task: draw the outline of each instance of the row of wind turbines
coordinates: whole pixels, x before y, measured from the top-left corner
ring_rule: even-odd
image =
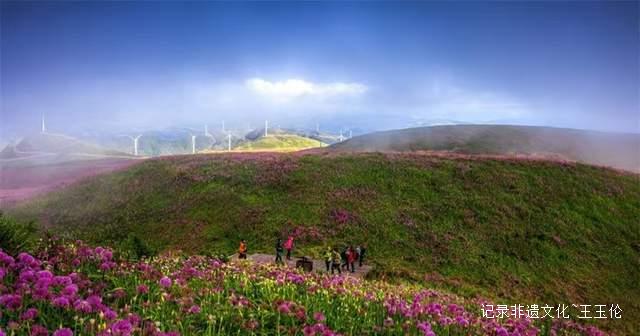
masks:
[[[133,156],[139,156],[139,140],[144,134],[139,134],[135,136],[127,135],[121,135],[121,137],[125,137],[131,139],[133,144]],[[227,151],[232,151],[232,132],[226,129],[225,125],[225,121],[222,121],[222,132],[226,134],[227,140]],[[191,147],[191,154],[196,154],[196,139],[199,135],[194,133],[190,133]],[[204,124],[204,136],[211,139],[215,141],[215,137],[209,132],[208,124]],[[269,123],[268,120],[265,120],[264,127],[264,137],[268,136]],[[43,134],[44,132],[44,117],[43,119]],[[194,131],[193,128],[189,130]]]
[[[131,135],[127,135],[127,134],[118,136],[130,139],[132,142],[133,147],[132,154],[135,156],[139,156],[139,141],[143,136],[143,134]],[[227,142],[227,151],[232,151],[232,132],[226,128],[224,119],[221,124],[223,134],[226,134]],[[196,154],[196,139],[199,135],[197,131],[190,129],[191,150],[191,154]],[[343,129],[341,129],[338,137],[338,141],[341,142],[352,137],[353,135],[352,130],[349,130],[349,136],[345,138]],[[215,142],[215,138],[209,131],[208,124],[204,124],[204,136],[211,139]],[[41,133],[43,134],[48,133],[44,113],[41,120]],[[264,132],[263,137],[269,137],[269,120],[264,120]],[[320,134],[320,126],[318,122],[316,125],[316,133]],[[251,128],[248,124],[248,129],[251,130]]]

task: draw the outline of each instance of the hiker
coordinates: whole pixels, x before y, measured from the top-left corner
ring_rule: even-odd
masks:
[[[332,270],[333,256],[333,252],[331,248],[332,247],[327,247],[327,248],[323,255],[325,262],[326,267],[326,271],[328,274],[331,268]]]
[[[278,264],[282,264],[283,262],[282,257],[283,251],[282,240],[279,238],[278,238],[275,246],[276,252],[276,256],[275,263]]]
[[[356,269],[355,264],[357,258],[358,260],[358,255],[353,247],[354,246],[349,246],[349,250],[347,252],[347,261],[348,264],[347,267],[348,270],[350,265],[351,267],[351,273],[355,273]]]
[[[287,240],[284,245],[284,247],[287,251],[287,255],[286,256],[287,260],[290,260],[291,258],[291,251],[293,247],[294,243],[294,239],[292,235],[289,235]]]
[[[238,251],[239,256],[237,257],[240,259],[247,259],[247,247],[246,243],[244,239],[242,239],[239,246]]]
[[[361,251],[362,253],[361,246],[359,245],[355,247],[356,255],[356,260],[360,261]],[[360,267],[363,265],[359,264],[359,268]]]
[[[364,245],[360,246],[359,247],[360,250],[358,254],[359,267],[362,267],[365,253],[366,251],[366,249]]]
[[[355,268],[354,264],[357,257],[357,255],[355,249],[352,247],[354,246],[350,246],[347,251],[347,269],[348,271],[350,266],[351,273],[354,273],[355,272]]]
[[[340,275],[341,273],[341,255],[335,250],[332,251],[333,256],[331,272],[331,274],[334,274],[334,270],[337,270]]]
[[[348,248],[346,245],[340,254],[341,258],[341,267],[342,269],[347,268],[348,271],[348,261],[347,256]]]

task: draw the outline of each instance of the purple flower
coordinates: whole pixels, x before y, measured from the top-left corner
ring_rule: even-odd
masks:
[[[117,321],[111,325],[110,329],[113,335],[120,336],[130,336],[133,330],[133,327],[129,321],[127,320],[119,320]]]
[[[282,314],[287,314],[291,313],[291,303],[285,301],[278,305],[278,311]]]
[[[1,296],[0,297],[0,306],[4,306],[9,310],[15,310],[21,307],[22,303],[22,298],[20,295],[14,294],[6,294]]]
[[[49,271],[47,270],[37,271],[36,275],[38,279],[42,279],[44,278],[51,279],[53,278],[53,274]]]
[[[146,294],[150,291],[149,290],[148,286],[142,284],[137,286],[137,292],[140,294]]]
[[[73,332],[68,328],[61,328],[63,329],[59,329],[54,332],[53,336],[73,336]]]
[[[36,324],[34,324],[31,328],[29,336],[47,336],[50,334],[49,333],[48,329],[40,325]]]
[[[53,280],[53,284],[55,285],[66,286],[72,284],[72,279],[68,276],[55,276]]]
[[[172,285],[172,281],[169,277],[165,276],[159,280],[160,287],[161,286],[167,288],[171,286]]]
[[[55,307],[64,308],[69,306],[70,304],[68,297],[60,296],[53,299],[52,303]]]
[[[35,258],[27,253],[23,252],[18,255],[18,261],[23,264],[26,265],[31,265],[35,262]]]
[[[325,317],[323,313],[321,312],[315,312],[313,315],[314,320],[321,322],[325,321]]]
[[[92,307],[96,309],[101,307],[102,305],[102,299],[100,296],[96,295],[90,295],[86,300]]]
[[[88,301],[79,299],[74,302],[74,309],[79,312],[86,313],[91,313],[92,311],[92,306]]]
[[[35,319],[38,315],[38,310],[35,308],[30,308],[23,312],[21,318],[23,320],[31,320]]]
[[[189,308],[188,312],[192,314],[199,314],[201,312],[201,308],[197,305],[194,305]]]
[[[108,308],[104,308],[103,311],[106,320],[112,320],[116,318],[117,316],[116,312]]]
[[[67,296],[72,297],[76,295],[78,291],[78,286],[74,284],[70,284],[66,286],[65,286],[63,290],[62,289],[62,294]]]

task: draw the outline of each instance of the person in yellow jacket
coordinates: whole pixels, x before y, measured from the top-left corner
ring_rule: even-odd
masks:
[[[335,250],[332,251],[333,257],[333,262],[332,266],[331,273],[334,274],[334,270],[338,269],[337,270],[340,275],[341,273],[341,262],[342,258],[340,254],[340,253]]]
[[[240,259],[247,259],[247,245],[244,239],[241,240],[238,250],[239,258]]]

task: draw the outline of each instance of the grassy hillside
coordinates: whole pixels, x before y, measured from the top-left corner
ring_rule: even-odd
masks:
[[[498,125],[451,125],[449,126],[440,126],[413,128],[366,134],[332,146],[335,150],[378,151],[408,151],[427,150],[450,151],[469,154],[524,154],[572,160],[593,164],[640,172],[640,134],[616,134],[582,130],[542,127]]]
[[[234,150],[243,151],[294,151],[311,148],[321,147],[323,143],[317,140],[291,134],[277,134],[264,137],[262,137],[254,141],[246,142],[234,148]]]
[[[325,244],[363,243],[368,246],[369,259],[376,265],[375,276],[382,278],[428,280],[433,286],[446,288],[462,295],[483,295],[505,304],[621,304],[623,320],[596,321],[608,328],[631,334],[640,332],[636,322],[640,317],[640,224],[640,181],[638,176],[585,165],[523,160],[456,159],[412,154],[299,155],[273,154],[233,154],[188,156],[148,160],[120,172],[101,176],[40,198],[12,210],[11,214],[21,219],[36,218],[49,228],[67,232],[95,243],[120,244],[133,234],[157,249],[180,249],[190,252],[233,252],[240,237],[248,240],[250,252],[271,251],[276,236],[290,229],[297,232],[299,253],[316,255]]]

